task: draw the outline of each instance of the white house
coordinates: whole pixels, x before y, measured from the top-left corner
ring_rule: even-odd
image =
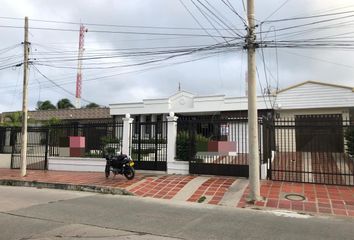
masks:
[[[283,89],[272,95],[266,96],[258,96],[257,101],[258,108],[263,114],[274,110],[278,117],[293,117],[297,115],[332,114],[340,114],[345,118],[349,117],[350,113],[354,111],[354,88],[345,86],[313,81],[308,81]],[[110,104],[110,114],[118,118],[124,117],[124,115],[128,113],[135,117],[136,120],[142,121],[146,121],[146,117],[150,121],[155,121],[162,116],[167,116],[169,112],[174,112],[180,116],[197,116],[214,115],[227,116],[232,113],[239,116],[246,116],[247,108],[247,97],[226,97],[225,95],[197,96],[191,93],[184,91],[179,91],[168,98],[152,99],[144,99],[140,102]]]
[[[344,86],[313,81],[307,81],[281,90],[274,94],[266,96],[258,96],[257,102],[260,116],[272,115],[276,118],[296,119],[300,118],[303,120],[319,117],[329,120],[337,120],[353,118],[354,108],[354,91],[352,87]],[[178,91],[177,93],[167,98],[153,99],[144,99],[142,102],[110,104],[110,114],[119,119],[128,113],[133,117],[135,121],[146,122],[163,121],[169,112],[174,112],[181,119],[216,118],[243,117],[247,117],[247,97],[227,97],[224,95],[202,96],[197,96],[191,93],[184,91]],[[297,133],[294,128],[292,131],[281,132],[277,131],[278,139],[285,138],[293,138],[293,142],[290,150],[288,144],[286,147],[279,142],[277,145],[277,151],[293,151],[297,150],[295,137]],[[243,145],[247,145],[247,134],[241,139]],[[241,127],[247,129],[247,123],[246,123]],[[248,152],[246,148],[244,151]]]

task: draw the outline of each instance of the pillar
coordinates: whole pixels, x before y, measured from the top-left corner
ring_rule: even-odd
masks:
[[[177,129],[177,121],[178,117],[174,116],[174,114],[172,111],[167,118],[168,123],[167,124],[167,163],[175,161],[176,153],[176,147]]]
[[[132,131],[131,123],[132,123],[134,119],[130,117],[130,114],[126,114],[125,117],[124,119],[123,117],[123,135],[122,150],[121,152],[125,154],[131,155],[130,152],[131,139]]]

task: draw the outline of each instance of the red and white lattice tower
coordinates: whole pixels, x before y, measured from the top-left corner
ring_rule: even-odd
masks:
[[[80,27],[79,40],[78,63],[77,68],[76,91],[76,108],[81,108],[81,100],[82,82],[82,61],[84,49],[84,42],[85,32],[87,32],[87,29],[81,23]]]

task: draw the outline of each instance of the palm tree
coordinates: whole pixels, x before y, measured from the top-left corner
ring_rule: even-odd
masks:
[[[5,126],[20,127],[22,123],[22,113],[20,112],[12,112],[14,113],[7,114],[4,119],[4,123],[3,125]]]
[[[48,100],[47,100],[43,102],[42,101],[38,101],[37,104],[37,109],[35,110],[52,110],[57,108]]]
[[[100,106],[97,104],[92,102],[92,103],[87,104],[85,107],[86,108],[97,108]]]
[[[57,108],[60,109],[65,109],[74,108],[74,106],[69,99],[65,98],[62,99],[57,102]]]

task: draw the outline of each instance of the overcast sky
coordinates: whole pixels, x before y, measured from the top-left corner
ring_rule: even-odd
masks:
[[[168,97],[176,92],[180,83],[182,89],[198,95],[223,94],[230,96],[244,96],[247,53],[242,49],[224,47],[222,52],[197,52],[189,55],[137,66],[132,65],[152,60],[149,56],[142,57],[140,53],[133,55],[134,52],[190,48],[225,43],[225,39],[217,35],[230,36],[236,32],[227,30],[210,18],[210,13],[204,8],[204,13],[209,15],[209,22],[190,0],[183,0],[184,5],[178,0],[65,0],[59,1],[37,0],[0,0],[0,37],[0,112],[21,110],[23,67],[7,67],[23,61],[23,28],[24,20],[15,18],[29,17],[31,50],[30,56],[34,66],[30,67],[29,109],[35,109],[37,101],[51,100],[55,104],[60,98],[68,98],[74,102],[76,98],[67,92],[75,93],[75,87],[79,30],[80,25],[59,22],[87,23],[84,57],[97,57],[97,59],[83,61],[83,81],[82,91],[83,105],[87,104],[85,100],[107,106],[112,103],[141,101],[146,98],[157,98]],[[353,51],[340,48],[315,49],[265,48],[264,53],[264,60],[266,64],[267,80],[264,71],[262,52],[258,48],[257,59],[259,76],[258,93],[269,84],[271,88],[281,88],[308,80],[314,80],[354,87],[354,56]],[[256,17],[258,21],[310,16],[354,10],[354,2],[350,0],[256,0]],[[332,18],[338,16],[329,16],[325,18],[263,24],[262,30],[268,32],[262,36],[268,40],[303,40],[329,36],[344,35],[347,41],[354,39],[354,22],[353,13],[348,13],[348,17],[334,22],[276,32],[277,36],[269,29],[277,29]],[[193,0],[203,10],[202,3],[239,33],[244,34],[244,26],[240,18],[219,0]],[[242,0],[229,0],[236,12],[245,18]],[[129,48],[129,56],[121,57],[120,53],[126,52]],[[90,24],[119,25],[121,26],[99,26]],[[156,28],[139,28],[131,26],[143,26]],[[57,22],[45,22],[32,20],[48,20]],[[125,32],[134,32],[140,34],[129,34]]]

